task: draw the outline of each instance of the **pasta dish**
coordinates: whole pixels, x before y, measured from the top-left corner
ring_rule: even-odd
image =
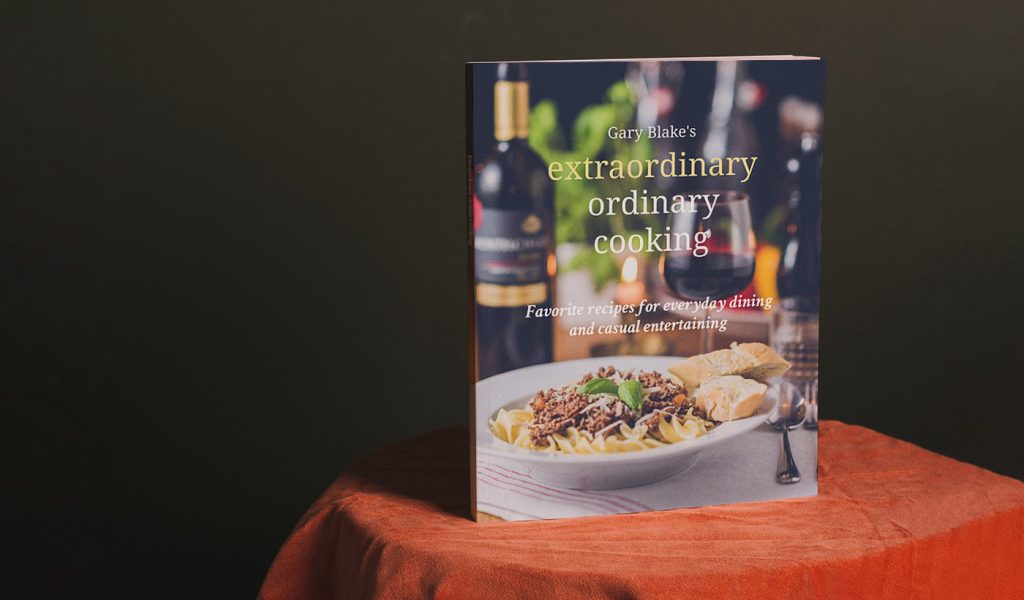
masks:
[[[501,409],[489,423],[491,431],[498,439],[518,447],[532,450],[570,454],[589,454],[645,450],[696,438],[709,432],[717,423],[689,398],[683,388],[655,371],[620,371],[609,365],[583,376],[577,383],[537,392],[526,407],[518,409]]]

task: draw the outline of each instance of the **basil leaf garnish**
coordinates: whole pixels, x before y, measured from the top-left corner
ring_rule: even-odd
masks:
[[[596,378],[588,381],[577,389],[578,393],[590,395],[603,393],[614,394],[617,392],[617,385],[611,380],[603,378]]]
[[[640,383],[635,380],[627,380],[620,385],[617,392],[620,399],[625,404],[631,409],[636,411],[641,409],[643,402],[643,389]]]

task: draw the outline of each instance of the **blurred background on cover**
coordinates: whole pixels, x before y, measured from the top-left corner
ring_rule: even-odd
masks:
[[[534,63],[528,65],[531,104],[529,146],[545,163],[605,159],[627,163],[632,160],[732,157],[758,157],[750,176],[629,179],[562,178],[554,183],[554,238],[557,269],[554,307],[677,301],[683,298],[665,284],[661,251],[596,251],[595,236],[648,237],[647,228],[658,234],[673,224],[668,214],[593,216],[588,210],[590,198],[623,198],[635,192],[643,207],[644,198],[727,190],[745,193],[750,199],[757,268],[753,279],[741,285],[737,303],[708,315],[724,329],[713,336],[714,347],[727,347],[731,341],[769,341],[770,320],[784,299],[795,301],[805,291],[817,322],[821,155],[823,143],[824,65],[819,61],[676,61],[637,60],[624,62]],[[630,334],[579,333],[592,324],[606,327],[637,322],[632,315],[585,315],[554,318],[554,360],[630,354],[687,356],[700,353],[701,330]],[[494,146],[493,87],[497,65],[480,65],[472,82],[474,102],[472,125],[475,164],[484,163]],[[704,320],[704,311],[659,310],[643,315],[642,323]],[[615,139],[608,129],[641,128],[640,139]],[[798,251],[814,254],[813,260],[793,265]],[[789,277],[788,289],[779,289],[780,278]],[[723,244],[728,242],[728,232],[719,232]]]
[[[0,254],[2,339],[3,509],[7,542],[19,555],[4,586],[25,588],[19,597],[253,596],[281,541],[315,498],[354,457],[410,434],[466,420],[464,60],[795,53],[824,56],[828,63],[824,184],[821,373],[829,393],[821,416],[863,425],[1017,478],[1022,405],[1011,392],[1022,357],[1020,194],[1021,3],[993,1],[945,7],[870,1],[845,6],[808,2],[759,3],[589,2],[573,6],[530,1],[503,4],[270,2],[120,4],[21,2],[5,5],[0,26],[5,92],[0,100]]]

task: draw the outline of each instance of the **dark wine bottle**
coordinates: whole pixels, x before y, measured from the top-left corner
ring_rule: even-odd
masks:
[[[524,64],[498,64],[494,94],[496,147],[488,158],[477,167],[475,176],[474,247],[477,379],[481,379],[510,370],[553,361],[552,320],[548,317],[527,316],[527,307],[550,308],[552,300],[552,245],[553,191],[544,163],[528,146],[529,85]]]
[[[707,160],[730,156],[756,156],[758,152],[758,138],[751,113],[763,103],[764,92],[762,87],[749,78],[746,64],[741,61],[717,61],[715,81],[710,108],[704,128],[697,142],[698,155]],[[742,182],[738,180],[729,180],[729,188],[750,193],[754,202],[758,199],[751,189],[755,181]],[[709,189],[719,189],[723,183],[709,176],[700,180],[700,185]]]
[[[784,304],[790,309],[807,312],[817,312],[819,308],[821,175],[822,153],[819,133],[806,130],[800,137],[796,155],[787,161],[787,169],[795,175],[788,199],[789,215],[786,227],[786,241],[778,274],[778,290]]]

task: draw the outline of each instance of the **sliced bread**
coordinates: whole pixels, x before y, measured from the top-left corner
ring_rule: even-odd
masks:
[[[667,369],[672,376],[692,391],[710,378],[728,375],[737,375],[763,382],[773,377],[783,374],[791,365],[766,344],[754,343],[733,344],[730,348],[691,357]]]
[[[711,378],[703,382],[697,389],[694,396],[694,402],[700,408],[712,419],[716,421],[729,421],[750,416],[761,406],[767,388],[765,384],[735,375],[728,375]]]

